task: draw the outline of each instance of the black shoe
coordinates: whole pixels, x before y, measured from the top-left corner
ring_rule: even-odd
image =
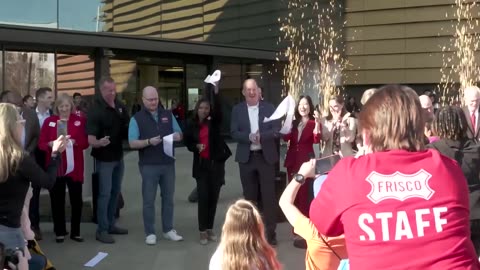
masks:
[[[272,236],[267,238],[268,243],[272,246],[277,246],[278,244],[276,237],[277,236]]]
[[[56,240],[55,238],[56,243],[63,243],[65,239],[65,236],[56,236]]]
[[[84,239],[80,236],[71,236],[70,239],[77,242],[84,242]]]
[[[120,235],[124,235],[128,234],[128,230],[126,229],[115,226],[113,227],[109,230],[109,234]]]
[[[294,247],[301,249],[307,249],[307,244],[305,239],[299,237],[299,238],[294,239],[293,244]]]
[[[194,203],[198,202],[198,194],[196,186],[192,191],[188,197],[188,201],[192,203]]]

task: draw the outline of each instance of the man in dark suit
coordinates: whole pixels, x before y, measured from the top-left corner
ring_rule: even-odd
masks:
[[[24,105],[22,98],[18,93],[9,91],[5,91],[2,95],[2,102],[10,103],[18,107],[22,116],[25,120],[25,130],[24,134],[23,143],[24,149],[34,157],[34,152],[36,148],[38,141],[40,130],[39,124],[35,112],[31,109]]]
[[[231,128],[231,133],[233,138],[238,142],[235,160],[239,163],[240,175],[244,197],[248,200],[258,204],[260,200],[262,204],[257,206],[262,210],[266,226],[267,238],[270,244],[275,245],[277,244],[275,229],[276,229],[276,209],[277,203],[275,193],[275,188],[276,164],[279,159],[279,154],[277,149],[276,140],[279,136],[280,122],[277,120],[265,123],[263,121],[265,117],[270,117],[273,113],[275,109],[273,105],[267,102],[261,101],[261,92],[255,79],[248,79],[244,82],[242,92],[246,101],[238,104],[232,109]]]
[[[468,123],[467,136],[470,140],[471,139],[478,141],[480,140],[480,123],[479,119],[480,109],[480,90],[477,86],[467,87],[464,91],[464,98],[465,106],[463,109]]]

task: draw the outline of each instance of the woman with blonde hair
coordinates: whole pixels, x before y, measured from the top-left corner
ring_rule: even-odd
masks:
[[[242,199],[237,201],[229,207],[223,227],[221,241],[217,249],[210,260],[209,270],[280,270],[281,266],[276,257],[276,252],[268,243],[265,237],[264,230],[264,226],[261,215],[257,209],[251,202]]]
[[[57,172],[57,179],[50,193],[54,231],[56,235],[56,243],[63,243],[67,234],[65,216],[65,190],[68,186],[71,209],[71,231],[70,238],[78,243],[84,241],[80,234],[80,226],[83,203],[82,198],[82,188],[84,177],[84,165],[83,150],[88,147],[88,141],[85,126],[86,122],[85,118],[76,114],[72,97],[66,94],[61,94],[57,99],[54,105],[54,111],[55,115],[48,117],[45,121],[40,133],[39,144],[39,148],[47,153],[46,160],[48,164],[53,142],[59,134],[68,135],[69,137],[67,149],[61,157],[61,162]]]
[[[27,153],[22,150],[22,141],[25,121],[21,116],[15,106],[11,104],[2,103],[0,106],[0,207],[0,242],[8,249],[25,251],[25,238],[21,229],[21,217],[26,195],[31,183],[44,188],[49,188],[54,185],[55,179],[38,166],[34,159]],[[58,156],[65,148],[66,138],[61,136],[53,142],[51,157],[52,158],[47,171],[52,172],[56,171]]]

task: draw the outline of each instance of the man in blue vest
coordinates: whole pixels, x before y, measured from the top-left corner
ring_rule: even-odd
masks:
[[[166,110],[159,106],[158,91],[153,86],[148,86],[143,89],[142,98],[144,107],[131,118],[129,126],[129,143],[131,148],[139,150],[139,168],[142,178],[143,216],[147,245],[156,245],[155,220],[155,201],[157,190],[157,186],[160,186],[162,204],[161,209],[163,233],[164,238],[173,241],[179,241],[184,240],[182,236],[178,235],[173,226],[175,179],[175,159],[165,154],[162,138],[173,133],[174,142],[182,140],[182,132],[176,120],[170,110]]]

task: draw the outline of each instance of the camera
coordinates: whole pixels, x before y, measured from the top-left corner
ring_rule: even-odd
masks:
[[[5,247],[1,242],[0,244],[0,264],[3,268],[1,269],[10,269],[9,267],[9,263],[14,265],[18,265],[19,261],[19,258],[16,252],[21,250],[19,249],[5,249]]]

